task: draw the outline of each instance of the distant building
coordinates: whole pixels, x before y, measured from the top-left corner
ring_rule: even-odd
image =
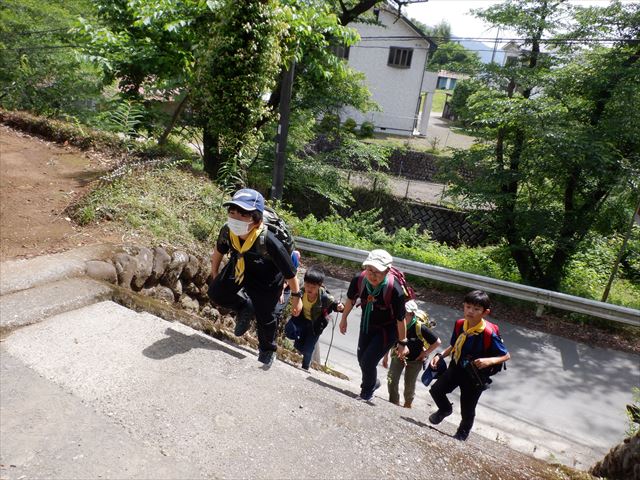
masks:
[[[524,53],[526,53],[515,41],[510,41],[500,48],[504,51],[504,54],[500,65],[504,66],[516,63],[520,61]]]
[[[447,90],[453,90],[459,80],[463,80],[471,77],[469,75],[445,70],[438,71],[437,85],[436,89]]]
[[[341,119],[352,118],[359,124],[366,121],[373,123],[376,131],[404,135],[426,135],[433,95],[436,89],[437,76],[436,72],[427,72],[425,68],[429,53],[435,48],[435,44],[404,16],[398,14],[397,8],[391,3],[386,3],[373,10],[380,25],[359,23],[351,25],[360,33],[361,41],[347,49],[338,49],[336,53],[346,59],[351,67],[365,74],[367,85],[372,94],[372,98],[380,107],[381,111],[361,112],[351,108],[344,109],[341,114]]]

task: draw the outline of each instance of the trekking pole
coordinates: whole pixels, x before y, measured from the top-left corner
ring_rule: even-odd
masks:
[[[335,328],[337,321],[338,313],[341,313],[336,311],[336,314],[333,320],[332,330],[330,343],[326,354],[324,366],[327,367],[328,360],[334,337]],[[341,294],[338,304],[342,303],[342,296]]]

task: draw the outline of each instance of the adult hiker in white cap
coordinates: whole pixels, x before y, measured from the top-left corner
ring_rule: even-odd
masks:
[[[377,249],[371,251],[362,265],[364,270],[352,279],[347,292],[347,297],[339,326],[340,332],[345,335],[347,328],[347,317],[357,302],[362,306],[362,310],[357,355],[362,374],[361,390],[358,399],[369,401],[373,398],[374,392],[380,385],[377,375],[377,366],[384,355],[393,345],[397,343],[397,354],[402,359],[408,351],[407,346],[405,320],[405,297],[401,286],[389,272],[392,265],[392,256],[384,250]]]

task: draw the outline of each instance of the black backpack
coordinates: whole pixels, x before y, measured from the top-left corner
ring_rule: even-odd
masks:
[[[291,255],[295,249],[295,245],[294,238],[284,220],[279,216],[275,210],[270,207],[265,206],[263,214],[263,222],[266,227],[260,235],[259,240],[259,248],[263,256],[268,256],[266,249],[266,239],[267,229],[272,232],[285,247],[289,254]]]
[[[268,258],[270,257],[266,247],[266,240],[267,230],[272,232],[284,246],[290,255],[294,252],[295,248],[294,238],[285,222],[271,207],[265,206],[263,214],[263,223],[266,228],[264,228],[257,240],[257,247],[261,256]],[[222,228],[221,233],[224,242],[231,246],[228,226],[225,224]]]

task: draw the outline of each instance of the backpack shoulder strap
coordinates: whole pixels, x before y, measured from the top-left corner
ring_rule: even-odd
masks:
[[[263,228],[257,240],[257,247],[259,254],[263,257],[268,257],[269,255],[266,245],[268,230],[267,225],[263,225]]]
[[[454,327],[454,331],[457,337],[460,333],[462,333],[464,322],[464,318],[457,320]]]
[[[494,332],[499,336],[499,330],[497,325],[485,320],[486,324],[483,334],[483,346],[486,353],[490,350],[492,341],[492,336]]]
[[[364,293],[364,278],[367,273],[364,269],[358,276],[358,284],[356,285],[358,288],[358,298],[362,298],[362,294]]]
[[[415,324],[415,328],[417,337],[421,340],[425,348],[427,349],[431,346],[430,345],[425,339],[422,333],[421,329],[424,324],[421,320],[417,320]]]
[[[392,307],[392,295],[395,283],[395,276],[389,272],[387,275],[387,284],[384,291],[383,296],[384,304],[388,307]]]

